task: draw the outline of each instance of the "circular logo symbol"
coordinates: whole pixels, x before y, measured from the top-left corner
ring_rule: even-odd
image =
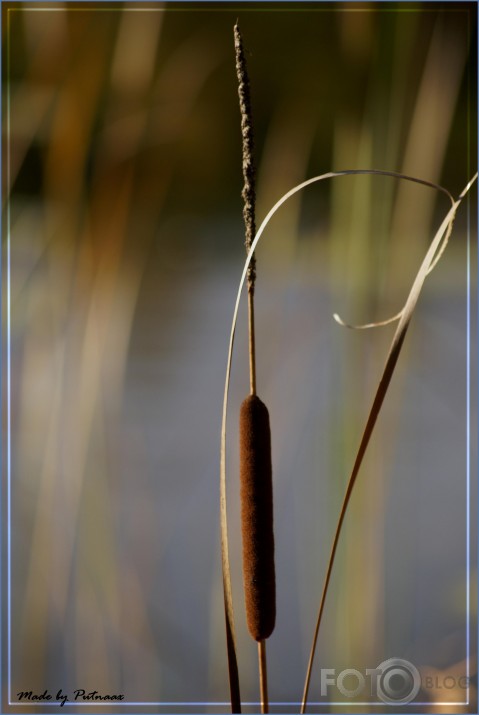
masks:
[[[421,686],[421,680],[419,672],[415,666],[408,661],[398,658],[392,658],[382,662],[378,667],[381,672],[377,680],[377,693],[382,702],[392,704],[402,704],[411,702],[419,693]]]

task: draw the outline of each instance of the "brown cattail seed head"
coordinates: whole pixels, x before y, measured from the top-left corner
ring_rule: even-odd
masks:
[[[243,571],[247,622],[250,633],[255,640],[259,641],[269,637],[274,629],[276,613],[274,551],[271,449],[270,427],[268,410],[262,401],[255,395],[251,395],[242,402],[240,414],[240,452],[241,508],[243,551]]]
[[[237,22],[234,27],[234,38],[239,99],[241,118],[243,172],[244,184],[242,192],[242,196],[244,203],[243,214],[245,225],[245,245],[248,254],[256,232],[255,221],[255,205],[256,199],[254,153],[254,141],[249,78],[240,30]],[[248,268],[247,279],[249,292],[253,293],[256,275],[256,260],[253,254]]]

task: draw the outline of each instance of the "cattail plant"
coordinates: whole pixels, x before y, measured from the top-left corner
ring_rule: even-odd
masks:
[[[255,335],[254,312],[254,291],[256,275],[256,262],[253,254],[247,272],[250,394],[242,403],[240,414],[240,452],[241,508],[243,554],[243,572],[247,621],[250,634],[258,643],[261,702],[262,713],[268,712],[268,698],[265,639],[270,636],[274,628],[276,616],[273,517],[273,505],[270,426],[268,410],[256,393]],[[244,184],[242,195],[244,203],[245,244],[248,254],[255,234],[255,171],[253,155],[254,143],[249,83],[241,35],[238,24],[234,28],[234,36],[242,137],[242,160]]]
[[[254,207],[255,203],[252,121],[248,79],[240,32],[237,24],[234,31],[243,141],[244,211],[247,256],[238,288],[231,328],[224,394],[221,441],[220,497],[223,579],[231,702],[233,712],[241,712],[228,546],[226,499],[226,418],[234,339],[242,289],[246,283],[248,290],[250,394],[242,403],[240,415],[240,448],[241,504],[243,547],[243,570],[247,621],[250,634],[258,643],[262,712],[268,712],[265,639],[272,633],[275,623],[275,586],[271,446],[268,410],[256,393],[254,310],[254,288],[256,273],[254,252],[271,218],[289,198],[315,183],[350,175],[374,175],[420,184],[445,194],[451,205],[431,242],[414,279],[405,303],[397,314],[387,320],[355,326],[347,324],[335,313],[334,319],[345,328],[366,329],[397,323],[396,327],[353,463],[336,526],[326,570],[305,678],[300,713],[306,713],[312,671],[318,637],[339,541],[353,490],[396,366],[414,311],[425,281],[440,259],[446,249],[458,208],[477,179],[476,172],[456,200],[446,188],[432,182],[393,171],[366,169],[331,171],[303,181],[283,195],[270,210],[256,232]]]

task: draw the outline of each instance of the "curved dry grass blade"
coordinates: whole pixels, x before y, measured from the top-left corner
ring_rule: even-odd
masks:
[[[382,405],[401,350],[404,339],[421,291],[434,257],[441,243],[443,235],[448,233],[448,229],[453,223],[458,207],[477,177],[477,172],[453,204],[432,241],[411,288],[409,295],[390,347],[383,373],[378,386],[359,447],[347,487],[337,525],[327,569],[312,645],[307,671],[301,707],[301,715],[305,712],[317,640],[337,547],[345,516],[353,488]]]
[[[220,452],[220,510],[221,534],[222,571],[227,640],[228,662],[231,698],[231,704],[233,712],[241,712],[240,693],[236,649],[236,643],[234,623],[234,612],[232,596],[228,541],[226,486],[226,433],[228,398],[233,350],[237,319],[241,294],[252,258],[257,245],[269,221],[281,206],[292,196],[311,184],[332,178],[351,175],[380,175],[409,181],[433,188],[443,193],[454,203],[452,196],[445,188],[431,182],[397,172],[367,169],[365,170],[357,169],[334,172],[329,172],[309,179],[296,186],[280,198],[268,213],[260,226],[250,247],[244,266],[237,293],[231,328],[227,360],[223,403]]]
[[[226,482],[223,476],[225,473],[225,452],[222,439],[221,459],[220,500],[221,538],[222,568],[227,647],[228,667],[229,676],[230,696],[232,713],[241,713],[241,703],[239,679],[236,650],[236,643],[234,623],[234,617],[228,547],[228,535],[226,501]]]
[[[405,310],[405,305],[398,313],[388,319],[381,321],[357,325],[350,324],[346,322],[336,313],[333,314],[333,317],[336,322],[343,327],[355,330],[362,330],[386,326],[395,322],[401,318]],[[437,253],[431,260],[431,263],[427,271],[426,276],[432,272],[441,258],[447,246],[453,227],[453,221],[451,221],[448,226],[444,239],[438,248]],[[454,200],[449,193],[449,197],[453,206]]]
[[[388,319],[382,321],[365,324],[355,325],[347,323],[336,313],[333,314],[333,317],[336,322],[343,327],[355,330],[362,330],[386,326],[395,322],[401,318],[404,308],[400,312]]]

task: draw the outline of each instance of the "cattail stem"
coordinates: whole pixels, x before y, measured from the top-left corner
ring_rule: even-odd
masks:
[[[267,676],[266,649],[266,642],[263,638],[258,644],[258,653],[259,673],[260,687],[261,709],[261,713],[269,713],[268,693]]]
[[[250,395],[256,395],[256,370],[255,347],[255,328],[254,305],[254,294],[252,291],[248,291],[248,324],[249,346],[249,359],[250,381]]]

